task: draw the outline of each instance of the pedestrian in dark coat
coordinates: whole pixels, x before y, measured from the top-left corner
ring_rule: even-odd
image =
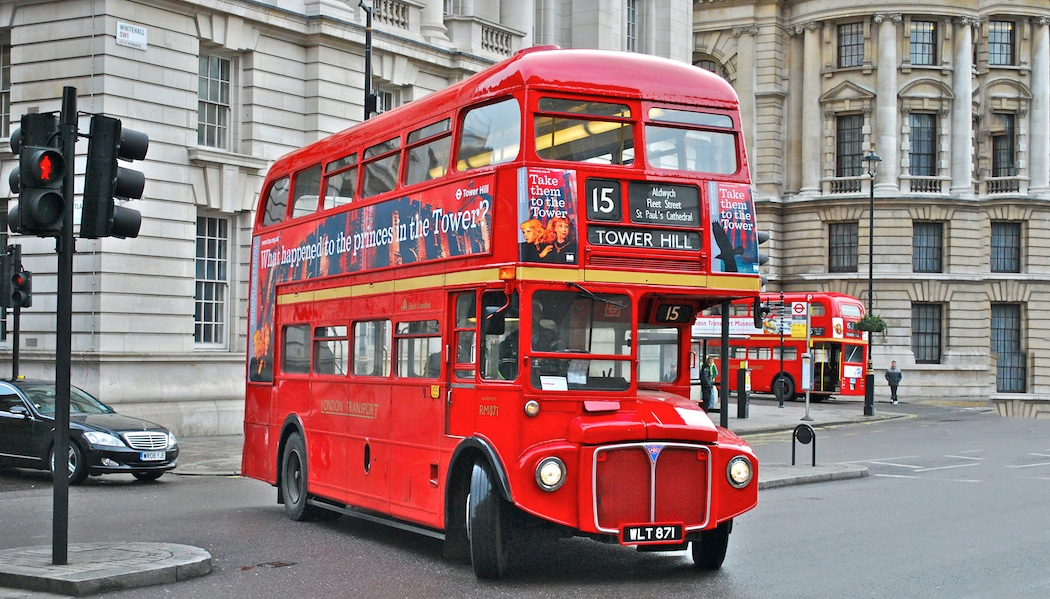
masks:
[[[891,393],[891,400],[892,404],[898,404],[898,394],[897,396],[898,387],[903,377],[902,371],[897,366],[897,362],[892,360],[890,368],[886,370],[885,377],[890,387]]]

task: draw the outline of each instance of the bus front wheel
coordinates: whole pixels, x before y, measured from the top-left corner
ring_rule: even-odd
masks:
[[[796,397],[794,381],[789,375],[781,373],[776,376],[773,381],[772,386],[773,393],[778,401],[794,401]]]
[[[506,570],[508,547],[508,532],[505,512],[507,507],[495,485],[491,467],[483,460],[478,460],[473,467],[470,484],[470,491],[467,497],[467,532],[473,569],[477,578],[488,579],[500,578]]]
[[[729,536],[732,529],[732,519],[720,524],[714,529],[701,531],[699,540],[691,542],[691,551],[695,566],[702,570],[717,570],[722,566],[727,552]]]

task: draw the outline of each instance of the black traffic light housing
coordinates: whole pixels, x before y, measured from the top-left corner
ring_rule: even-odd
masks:
[[[10,274],[10,303],[12,307],[29,308],[32,304],[32,273],[23,270],[19,264],[16,269]]]
[[[138,211],[113,204],[115,198],[137,199],[142,197],[145,181],[143,173],[118,166],[117,160],[140,160],[145,157],[148,147],[148,137],[143,133],[123,128],[120,119],[95,114],[91,119],[85,177],[80,234],[81,238],[98,238],[112,236],[122,238],[137,237],[141,224],[141,216]]]
[[[762,252],[760,247],[760,250],[757,255],[757,263],[760,271],[762,267],[769,262],[769,256],[767,252]],[[760,246],[766,243],[771,237],[770,233],[763,231],[757,231],[757,237],[758,245]],[[768,275],[760,272],[760,276],[761,287],[764,292],[768,280]]]
[[[10,209],[8,220],[12,232],[42,236],[58,236],[61,232],[68,201],[65,195],[66,161],[60,148],[56,145],[59,140],[58,122],[54,114],[23,114],[20,128],[13,133],[10,140],[12,152],[19,154],[19,165],[12,172],[9,180],[12,193],[18,193],[18,204]]]

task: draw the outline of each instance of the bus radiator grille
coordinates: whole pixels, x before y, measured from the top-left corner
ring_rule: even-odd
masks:
[[[599,529],[609,532],[618,531],[622,524],[654,522],[663,523],[682,522],[687,528],[706,525],[708,493],[708,452],[705,448],[677,445],[640,444],[627,446],[619,446],[597,451],[594,477],[596,520]],[[655,452],[656,460],[649,458]]]

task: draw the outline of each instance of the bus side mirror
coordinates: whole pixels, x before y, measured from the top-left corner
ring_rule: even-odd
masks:
[[[503,335],[505,332],[505,315],[503,312],[503,307],[491,306],[486,306],[483,311],[484,313],[484,332],[488,335]]]

